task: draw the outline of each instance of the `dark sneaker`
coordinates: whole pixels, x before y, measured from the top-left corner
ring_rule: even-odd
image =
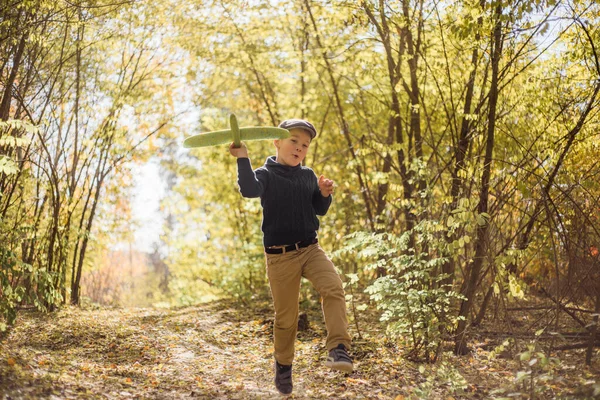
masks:
[[[292,393],[293,388],[292,379],[292,365],[284,366],[275,361],[275,385],[280,394],[284,395],[288,395]]]
[[[326,366],[332,368],[332,369],[350,373],[353,371],[353,364],[352,360],[348,354],[344,345],[340,343],[337,347],[329,351],[329,354],[325,363]]]

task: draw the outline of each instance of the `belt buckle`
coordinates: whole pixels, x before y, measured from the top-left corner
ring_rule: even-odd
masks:
[[[273,246],[272,246],[268,248],[277,249],[281,249],[282,253],[280,254],[286,254],[284,253],[288,252],[287,248],[294,245],[295,249],[288,250],[291,251],[299,250],[301,248],[300,244],[303,242],[297,242],[292,245]]]
[[[295,244],[294,242],[295,249],[291,249],[290,251],[300,250],[299,249],[299,243],[301,242],[296,242]],[[287,251],[287,247],[289,247],[290,246],[285,246],[281,249],[283,250],[283,254],[285,254]]]

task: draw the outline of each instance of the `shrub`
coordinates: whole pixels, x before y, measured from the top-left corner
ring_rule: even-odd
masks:
[[[387,323],[387,332],[392,338],[405,340],[411,347],[410,356],[415,359],[436,360],[442,343],[444,332],[452,331],[458,321],[450,311],[451,305],[463,296],[451,290],[450,286],[441,284],[446,276],[441,273],[441,268],[446,259],[445,252],[448,245],[436,237],[436,233],[443,231],[444,227],[434,221],[427,220],[421,222],[413,230],[400,234],[359,232],[349,235],[348,245],[342,250],[357,252],[358,259],[365,262],[364,269],[378,271],[380,275],[364,289],[376,303],[378,309],[382,311],[381,320]]]
[[[5,331],[9,325],[13,324],[16,318],[18,306],[24,303],[34,305],[39,311],[46,311],[47,307],[53,305],[58,305],[62,299],[61,292],[54,287],[55,278],[54,274],[50,273],[44,269],[36,269],[31,265],[23,262],[12,252],[0,246],[0,331]]]

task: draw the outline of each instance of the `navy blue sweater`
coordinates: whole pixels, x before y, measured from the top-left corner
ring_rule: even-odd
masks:
[[[263,210],[262,230],[264,234],[263,242],[265,247],[291,244],[316,238],[319,227],[319,221],[316,215],[325,215],[332,201],[332,196],[323,197],[318,186],[318,180],[312,169],[300,165],[293,167],[283,165],[275,162],[275,155],[267,158],[265,165],[253,171],[249,158],[237,158],[238,182],[241,194],[245,197],[250,198],[260,197]]]

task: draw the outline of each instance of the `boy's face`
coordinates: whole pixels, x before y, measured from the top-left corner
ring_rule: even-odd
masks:
[[[297,166],[304,160],[311,142],[311,137],[309,133],[302,129],[296,128],[292,128],[290,131],[290,137],[285,139],[275,140],[274,143],[277,149],[277,156],[276,161],[282,165],[291,166]]]

